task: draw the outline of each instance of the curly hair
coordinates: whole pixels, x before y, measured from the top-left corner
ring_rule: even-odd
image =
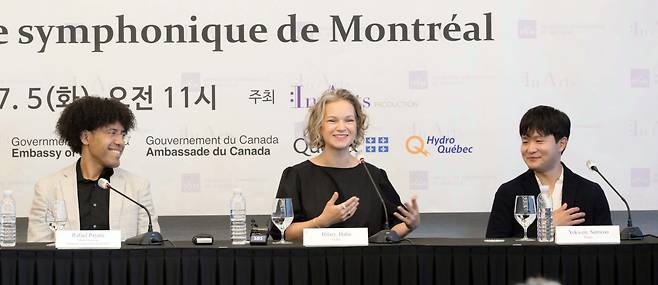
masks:
[[[103,98],[87,96],[75,100],[68,105],[62,112],[57,122],[56,127],[57,134],[66,142],[73,152],[81,154],[82,148],[82,144],[80,136],[83,131],[92,131],[112,123],[119,122],[127,132],[134,128],[135,124],[135,116],[129,108],[116,99]]]
[[[312,147],[323,149],[325,144],[320,133],[323,119],[325,114],[326,104],[337,101],[344,100],[352,104],[354,108],[355,112],[357,132],[354,141],[351,146],[352,149],[356,151],[359,145],[363,142],[365,131],[367,129],[367,125],[366,121],[367,117],[362,108],[358,98],[349,91],[345,89],[331,89],[326,91],[325,91],[319,99],[309,111],[308,123],[304,133],[308,144]]]

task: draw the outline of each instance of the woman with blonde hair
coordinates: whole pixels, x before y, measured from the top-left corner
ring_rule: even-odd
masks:
[[[356,96],[344,89],[333,89],[325,92],[310,110],[305,134],[308,145],[323,150],[319,155],[284,170],[276,197],[293,199],[294,221],[285,231],[285,240],[302,240],[303,228],[346,227],[367,227],[370,236],[385,228],[386,220],[385,213],[387,211],[391,229],[401,237],[406,236],[420,224],[420,216],[415,195],[403,206],[397,193],[388,178],[385,171],[371,164],[360,161],[351,152],[356,150],[363,141],[366,128],[366,116]],[[386,206],[385,211],[373,183],[379,190]]]

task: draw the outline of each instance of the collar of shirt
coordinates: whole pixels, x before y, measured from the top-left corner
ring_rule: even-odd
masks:
[[[564,167],[562,167],[561,173],[558,179],[555,183],[553,191],[551,195],[552,200],[553,204],[553,210],[560,208],[562,204],[562,193],[563,183]],[[535,173],[535,177],[539,186],[543,185],[537,175]]]
[[[83,174],[82,173],[80,163],[81,159],[78,159],[77,163],[76,164],[76,170],[77,182],[80,183],[89,183],[91,182],[96,183],[97,180],[92,180],[84,178]],[[99,178],[104,178],[110,181],[110,177],[112,176],[114,172],[112,168],[107,167],[103,169]]]

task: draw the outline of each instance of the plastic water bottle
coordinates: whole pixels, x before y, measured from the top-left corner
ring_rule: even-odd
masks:
[[[549,193],[549,187],[542,185],[540,188],[540,193],[537,200],[537,206],[539,213],[538,212],[537,235],[538,241],[543,242],[553,242],[554,238],[554,232],[555,230],[553,222],[553,206],[552,199]]]
[[[240,189],[234,189],[230,207],[230,220],[231,236],[232,244],[247,244],[246,221],[246,201]]]
[[[5,247],[14,247],[16,244],[16,205],[14,200],[12,196],[12,191],[6,190],[8,191],[4,191],[4,196],[0,205],[0,246]]]

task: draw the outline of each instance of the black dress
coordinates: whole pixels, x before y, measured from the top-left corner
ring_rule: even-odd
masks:
[[[295,216],[293,222],[302,222],[310,220],[318,216],[322,213],[327,202],[336,191],[339,195],[336,204],[341,204],[353,196],[359,197],[359,205],[353,216],[346,221],[337,223],[329,227],[367,227],[370,236],[384,228],[385,220],[383,208],[376,192],[362,164],[349,168],[339,168],[318,166],[308,160],[294,166],[286,168],[283,172],[276,198],[292,198],[293,208]],[[366,164],[381,193],[387,207],[391,227],[402,222],[393,215],[401,204],[399,196],[388,179],[385,171],[367,163]],[[271,234],[275,239],[281,236],[279,232],[274,226]]]

